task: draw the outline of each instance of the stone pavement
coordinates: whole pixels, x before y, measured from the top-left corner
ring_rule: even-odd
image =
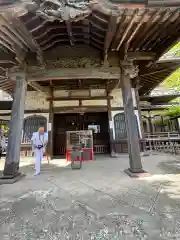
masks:
[[[97,157],[95,161],[84,162],[83,166],[81,170],[73,170],[65,164],[65,160],[53,160],[50,165],[43,163],[42,170],[42,174],[37,177],[33,176],[32,158],[21,159],[21,171],[28,175],[19,182],[12,185],[0,185],[0,240],[36,240],[40,239],[47,240],[86,240],[90,239],[111,240],[119,239],[126,240],[141,240],[180,239],[180,174],[180,160],[170,155],[153,155],[143,158],[143,165],[145,170],[149,171],[152,175],[148,178],[136,179],[131,179],[122,171],[128,167],[128,157],[124,155],[117,158],[110,158],[106,156]]]

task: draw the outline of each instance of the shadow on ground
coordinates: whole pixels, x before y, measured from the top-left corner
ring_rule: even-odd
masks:
[[[96,161],[91,161],[84,163],[82,169],[75,171],[71,170],[70,166],[64,166],[56,161],[49,164],[43,164],[42,169],[42,174],[37,177],[33,176],[33,166],[31,163],[21,167],[21,171],[26,172],[27,175],[25,179],[13,185],[6,185],[0,186],[0,235],[2,240],[9,239],[32,240],[43,239],[47,240],[72,239],[70,240],[81,239],[85,240],[92,239],[145,240],[149,239],[151,240],[180,239],[179,226],[180,228],[180,179],[178,170],[174,169],[178,163],[174,157],[165,155],[166,156],[147,157],[143,159],[143,164],[146,170],[153,173],[151,177],[138,179],[131,179],[123,172],[128,166],[128,157],[122,157],[115,159],[101,157]]]
[[[50,172],[51,173],[61,173],[65,171],[69,171],[68,172],[72,171],[71,167],[70,165],[64,166],[57,166],[53,164],[43,163],[41,166],[41,173],[42,175],[45,171],[46,174]],[[30,164],[25,166],[20,167],[20,170],[21,172],[26,174],[27,172],[28,174],[33,173],[31,174],[35,173],[35,171],[34,164]]]

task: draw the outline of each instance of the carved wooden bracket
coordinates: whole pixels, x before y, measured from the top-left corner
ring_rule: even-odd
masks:
[[[92,11],[90,8],[90,2],[92,2],[93,1],[85,0],[74,1],[72,0],[21,0],[17,0],[10,2],[7,5],[7,0],[3,2],[4,6],[6,6],[7,10],[12,11],[18,15],[16,16],[20,16],[25,14],[29,11],[36,12],[36,14],[41,16],[49,21],[59,20],[62,21],[78,21],[87,17]]]
[[[132,60],[123,60],[121,63],[121,67],[125,75],[129,75],[130,78],[136,78],[134,77],[138,76],[139,69],[138,65],[135,65]]]

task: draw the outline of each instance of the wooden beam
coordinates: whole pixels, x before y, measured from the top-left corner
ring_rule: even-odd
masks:
[[[169,69],[165,68],[167,69],[163,69],[152,72],[146,73],[139,76],[142,77],[143,77],[155,74],[159,74],[160,73],[169,71]]]
[[[12,17],[10,17],[9,13],[7,16],[7,14],[5,15],[0,15],[0,20],[1,20],[0,22],[2,26],[1,25],[1,29],[3,25],[4,26],[9,30],[9,33],[13,34],[14,38],[18,41],[19,41],[19,45],[23,44],[24,46],[28,47],[28,45],[24,38],[23,37],[19,32],[19,30],[17,30],[13,23]]]
[[[63,68],[55,69],[34,71],[33,73],[28,73],[28,80],[29,82],[57,80],[67,80],[92,79],[102,79],[106,80],[107,79],[112,80],[116,80],[120,78],[120,69],[117,67],[101,67],[99,68]],[[9,77],[13,77],[18,73],[9,73]]]
[[[108,25],[108,29],[106,34],[104,46],[104,57],[106,61],[107,59],[107,57],[110,46],[114,36],[115,36],[117,26],[116,22],[117,20],[117,16],[113,15],[111,15],[109,19]]]
[[[127,52],[127,57],[135,60],[155,60],[156,58],[156,53],[152,52],[139,51],[137,52]]]
[[[10,15],[2,15],[1,13],[0,18],[1,32],[0,37],[5,44],[6,42],[6,45],[3,44],[4,46],[16,54],[16,60],[21,64],[19,65],[23,65],[24,60],[26,52],[28,51],[28,46],[22,35],[21,35],[12,22],[11,18],[7,17]],[[10,48],[8,46],[9,43]],[[10,49],[11,47],[13,49]]]
[[[120,20],[116,31],[115,36],[113,40],[111,45],[111,49],[112,51],[116,51],[117,44],[119,39],[119,36],[121,36],[122,30],[123,29],[122,26],[123,26],[125,21],[126,21],[127,13],[127,9],[125,9],[120,18]]]
[[[143,41],[144,38],[142,37],[145,36],[156,23],[157,22],[153,22],[155,21],[153,20],[157,18],[157,14],[159,18],[160,18],[158,14],[160,10],[156,9],[155,9],[151,15],[149,17],[147,24],[146,24],[141,32],[141,35],[137,38],[133,42],[131,45],[131,48],[135,50],[141,46],[141,42]]]
[[[159,32],[160,27],[158,23],[158,22],[162,21],[163,18],[167,17],[168,13],[169,15],[170,9],[165,9],[163,12],[158,15],[157,16],[156,21],[152,22],[152,23],[150,27],[146,33],[146,35],[142,35],[146,37],[143,37],[142,41],[139,42],[138,45],[140,48],[142,45],[143,49],[144,47],[149,40],[150,39],[152,39],[153,35],[154,35],[158,32]],[[164,22],[163,23],[164,25]],[[147,25],[148,27],[148,24]]]
[[[29,87],[30,86],[39,92],[41,92],[42,93],[48,97],[50,96],[50,89],[42,86],[36,82],[28,82]]]
[[[118,45],[116,50],[119,51],[120,48],[127,36],[134,23],[136,19],[136,17],[138,13],[138,11],[140,10],[136,9],[133,14],[131,20],[128,25],[127,28],[126,28],[124,33],[123,34],[119,44]]]
[[[78,100],[76,101],[81,100],[109,100],[107,99],[112,100],[113,98],[113,96],[97,96],[91,97],[93,96],[89,97],[90,96],[84,97],[80,96],[78,97],[56,97],[52,98],[52,97],[47,98],[47,101],[71,101]]]
[[[35,39],[34,39],[32,34],[30,33],[25,25],[25,24],[22,23],[19,18],[13,17],[12,22],[13,20],[13,24],[17,27],[16,28],[21,36],[22,36],[26,43],[28,47],[29,48],[30,48],[32,52],[37,52],[37,58],[42,65],[45,65],[42,52],[40,48],[40,47]],[[9,19],[11,19],[10,16]]]
[[[70,45],[73,46],[74,44],[73,36],[72,31],[72,26],[71,22],[67,21],[65,21],[66,26],[68,35],[69,37]]]
[[[42,58],[42,53],[39,46],[35,40],[34,40],[32,35],[27,29],[25,25],[17,18],[16,17],[9,14],[6,14],[6,16],[0,16],[1,20],[1,25],[3,22],[4,26],[5,27],[1,27],[1,31],[2,31],[7,35],[5,36],[11,39],[11,42],[14,42],[13,45],[17,54],[19,53],[20,56],[23,49],[26,53],[27,52],[29,48],[32,52],[37,52],[37,57],[40,62],[44,65],[43,56]]]
[[[137,33],[141,27],[142,25],[143,23],[144,25],[145,19],[146,18],[148,11],[149,13],[149,9],[145,9],[143,14],[142,14],[141,18],[139,22],[134,29],[131,35],[128,39],[126,44],[125,45],[125,53],[127,53],[130,46],[133,41],[134,37],[138,34]]]

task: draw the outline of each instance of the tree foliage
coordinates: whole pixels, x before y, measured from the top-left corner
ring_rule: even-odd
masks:
[[[179,68],[168,77],[167,77],[163,83],[163,85],[167,88],[169,88],[180,91],[180,68]],[[172,106],[165,110],[161,112],[160,116],[165,116],[170,118],[174,118],[180,116],[180,106],[173,106],[172,104]],[[176,52],[176,56],[180,57],[180,42],[174,46],[170,51],[171,52]],[[178,102],[180,102],[180,99],[178,98],[175,100]]]
[[[176,56],[178,56],[179,58],[180,54],[180,42],[176,44],[169,52],[176,52]]]
[[[165,80],[163,84],[165,87],[170,88],[174,88],[174,90],[180,90],[180,68],[178,69],[174,72],[166,79]]]
[[[180,68],[179,68],[168,77],[165,80],[163,84],[165,87],[170,88],[174,88],[174,90],[179,90],[180,92]],[[180,58],[180,42],[174,46],[170,51],[171,52],[175,52],[176,50],[176,56],[179,56]]]
[[[162,115],[165,116],[169,117],[170,118],[174,118],[180,116],[180,106],[174,106],[170,107],[170,108],[163,111]]]

